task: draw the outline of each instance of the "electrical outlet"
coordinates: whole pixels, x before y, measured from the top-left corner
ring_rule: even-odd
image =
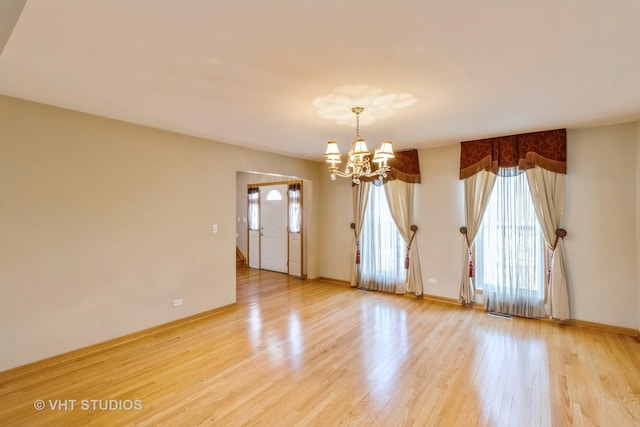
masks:
[[[432,284],[433,285],[437,284],[437,280],[435,279],[430,278],[429,280],[428,278],[428,284]]]
[[[217,224],[213,224],[212,229],[212,233],[214,234],[218,233],[218,226]]]
[[[173,304],[172,302],[173,307],[181,306],[183,303],[183,302],[182,298],[177,299],[173,300]]]

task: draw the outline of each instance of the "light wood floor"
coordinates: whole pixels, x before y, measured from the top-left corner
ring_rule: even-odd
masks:
[[[640,343],[633,337],[526,319],[507,320],[488,316],[483,311],[408,297],[363,292],[338,284],[292,280],[281,274],[244,269],[238,271],[238,304],[202,318],[94,353],[71,357],[55,365],[39,364],[0,373],[0,425],[167,425],[171,426],[218,425],[322,425],[393,426],[397,425],[490,426],[640,426]],[[109,410],[109,399],[130,407],[137,399],[142,409]],[[67,399],[67,407],[56,411],[50,407],[60,399]],[[44,400],[45,409],[38,411],[33,407],[37,399]]]

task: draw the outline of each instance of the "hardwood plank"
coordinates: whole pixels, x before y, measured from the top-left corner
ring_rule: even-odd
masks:
[[[123,339],[94,347],[92,351],[71,353],[0,373],[0,425],[227,425],[466,425],[497,426],[604,425],[631,426],[640,424],[640,343],[632,336],[520,318],[509,320],[488,316],[482,311],[424,299],[359,291],[332,281],[304,281],[276,273],[242,268],[237,271],[237,304]],[[93,398],[102,404],[141,401],[142,409],[85,409],[81,406]],[[57,400],[75,402],[75,408],[52,409]],[[47,407],[39,412],[34,407],[35,400],[42,399]]]

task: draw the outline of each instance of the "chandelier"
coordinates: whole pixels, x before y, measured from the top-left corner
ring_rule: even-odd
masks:
[[[383,141],[380,147],[375,149],[373,159],[370,160],[371,152],[368,150],[365,139],[360,137],[359,130],[359,115],[364,111],[364,107],[354,107],[350,110],[356,115],[356,132],[355,137],[350,146],[346,161],[346,166],[342,172],[337,165],[342,163],[341,154],[336,141],[328,141],[327,148],[325,154],[326,162],[330,164],[328,168],[331,175],[331,179],[335,180],[336,176],[345,177],[350,177],[354,184],[359,184],[362,177],[372,177],[377,176],[379,180],[387,177],[387,172],[391,170],[387,163],[387,160],[394,157],[391,141]],[[371,163],[377,164],[377,168],[374,168]]]

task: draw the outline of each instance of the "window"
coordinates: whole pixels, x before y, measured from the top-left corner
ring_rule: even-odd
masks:
[[[544,239],[535,212],[525,173],[509,169],[501,169],[501,176],[497,177],[480,229],[476,238],[476,284],[478,288],[483,289],[485,304],[489,310],[526,317],[544,317]]]
[[[248,187],[248,226],[249,230],[258,230],[259,226],[259,187]]]
[[[382,185],[378,186],[371,184],[370,192],[360,237],[361,265],[361,274],[360,287],[367,289],[394,292],[397,284],[404,283],[406,279],[406,271],[404,265],[404,260],[406,245],[394,221],[389,209],[385,191]]]
[[[300,233],[301,229],[301,205],[300,203],[301,185],[298,183],[294,184],[290,184],[288,188],[289,204],[288,208],[289,224],[289,231],[292,233]]]
[[[274,189],[270,190],[266,197],[266,201],[278,201],[282,200],[282,196],[279,191],[278,191]]]

